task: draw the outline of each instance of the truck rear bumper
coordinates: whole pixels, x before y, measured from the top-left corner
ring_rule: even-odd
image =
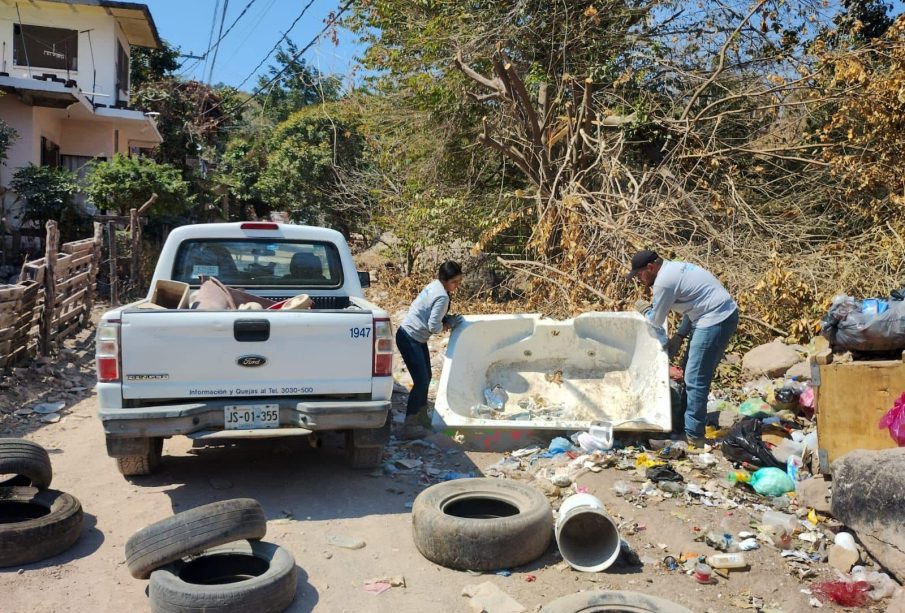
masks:
[[[187,404],[137,408],[101,408],[98,414],[108,438],[142,438],[184,435],[202,431],[226,431],[224,412],[225,406],[241,404],[279,404],[280,421],[279,429],[301,428],[310,431],[361,429],[373,429],[382,427],[387,419],[390,406],[390,400],[358,401],[329,401],[293,402],[283,398],[258,399],[242,402],[235,399],[207,401]],[[242,430],[234,430],[240,438]]]

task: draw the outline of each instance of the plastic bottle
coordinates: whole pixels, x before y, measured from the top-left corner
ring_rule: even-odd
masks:
[[[488,406],[489,406],[496,410],[503,410],[508,399],[508,395],[505,390],[500,384],[497,384],[484,390],[484,397]]]
[[[798,525],[798,520],[796,516],[790,514],[769,510],[764,512],[762,520],[762,524],[766,526],[780,526],[790,533],[794,531]]]
[[[739,569],[747,567],[747,563],[743,553],[721,553],[708,556],[706,560],[707,564],[714,568],[725,569]]]
[[[695,567],[694,577],[698,583],[704,584],[708,584],[712,582],[712,568],[703,562],[698,562]]]

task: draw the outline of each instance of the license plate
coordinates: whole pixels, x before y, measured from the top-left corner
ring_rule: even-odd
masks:
[[[275,428],[279,427],[279,404],[264,404],[262,405],[229,405],[224,408],[224,423],[225,429],[244,429]]]

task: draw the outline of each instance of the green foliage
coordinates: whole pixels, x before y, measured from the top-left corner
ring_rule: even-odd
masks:
[[[180,67],[179,56],[179,49],[164,41],[160,49],[153,49],[142,47],[132,47],[130,59],[130,86],[133,91],[140,88],[149,82],[156,81],[169,77]]]
[[[323,75],[314,67],[307,64],[303,58],[295,58],[299,49],[289,40],[285,49],[281,48],[275,56],[276,64],[269,66],[268,76],[260,76],[258,84],[259,88],[266,87],[266,93],[260,100],[262,114],[275,125],[288,119],[291,114],[307,106],[339,100],[340,91],[340,80],[334,76]],[[274,83],[267,85],[277,74],[281,74]]]
[[[87,178],[86,192],[98,208],[110,210],[119,215],[128,215],[131,208],[138,208],[154,193],[158,193],[158,199],[146,213],[151,218],[169,215],[176,216],[186,214],[194,203],[194,197],[190,195],[188,183],[183,180],[178,169],[170,165],[158,163],[152,160],[135,157],[127,157],[117,154],[109,161],[97,163],[93,166]]]
[[[265,216],[269,209],[261,198],[257,184],[267,164],[266,152],[259,138],[254,135],[244,136],[239,135],[230,140],[219,160],[215,181],[221,188],[225,189],[230,199],[238,207],[234,212],[239,220],[246,219],[250,207],[258,217]]]
[[[23,221],[36,223],[41,228],[49,220],[58,220],[61,233],[65,240],[83,237],[89,217],[73,202],[73,196],[78,189],[76,178],[74,174],[64,169],[46,166],[29,165],[15,170],[9,187],[24,201]]]
[[[307,107],[295,113],[275,128],[268,144],[267,166],[255,186],[263,201],[273,209],[290,210],[293,220],[304,223],[329,226],[348,232],[362,223],[363,210],[350,211],[340,195],[339,167],[349,172],[359,165],[363,151],[364,141],[355,117],[338,104],[325,104]]]

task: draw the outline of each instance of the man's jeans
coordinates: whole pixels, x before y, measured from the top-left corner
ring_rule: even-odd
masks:
[[[411,338],[400,326],[396,333],[396,344],[413,381],[413,385],[408,398],[406,415],[415,415],[420,408],[427,406],[429,384],[432,376],[429,351],[426,343],[421,343]]]
[[[684,375],[687,397],[687,407],[685,413],[685,430],[688,437],[703,438],[705,434],[705,423],[707,415],[707,404],[712,380],[717,366],[721,360],[729,340],[736,330],[739,319],[738,310],[718,324],[703,329],[695,328],[692,333],[687,354]]]

